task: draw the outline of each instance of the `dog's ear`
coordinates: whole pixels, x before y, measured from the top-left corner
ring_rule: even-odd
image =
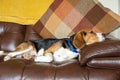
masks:
[[[85,41],[84,40],[83,35],[86,35],[86,33],[82,31],[79,32],[75,35],[73,40],[73,44],[75,48],[80,49],[85,45]]]

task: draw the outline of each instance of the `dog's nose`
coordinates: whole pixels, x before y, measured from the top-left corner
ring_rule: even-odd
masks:
[[[103,34],[102,32],[103,37],[106,37],[107,35],[108,34]]]

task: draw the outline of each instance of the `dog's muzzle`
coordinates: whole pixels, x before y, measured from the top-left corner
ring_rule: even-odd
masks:
[[[103,33],[96,33],[99,40],[99,42],[106,40],[105,39],[105,37],[101,34]]]

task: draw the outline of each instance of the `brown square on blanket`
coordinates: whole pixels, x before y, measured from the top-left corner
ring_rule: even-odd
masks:
[[[51,6],[50,6],[46,12],[38,22],[32,27],[44,38],[62,38],[67,37],[71,35],[76,32],[77,32],[82,29],[86,29],[87,28],[92,29],[97,32],[102,32],[107,34],[109,33],[118,27],[120,23],[120,16],[119,16],[113,12],[109,9],[105,8],[101,3],[96,0],[55,0]]]

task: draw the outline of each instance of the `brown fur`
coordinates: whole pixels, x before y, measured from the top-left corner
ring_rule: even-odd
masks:
[[[54,44],[49,48],[45,51],[43,55],[45,55],[47,53],[52,53],[52,54],[60,48],[62,47],[62,42],[60,41],[58,42],[57,42]]]

